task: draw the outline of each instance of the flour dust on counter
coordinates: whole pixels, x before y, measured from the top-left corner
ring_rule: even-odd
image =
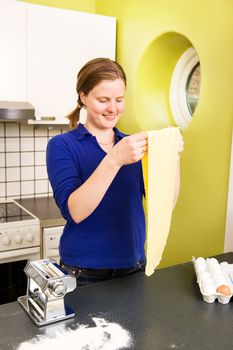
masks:
[[[119,324],[107,321],[103,318],[93,318],[92,319],[95,324],[94,328],[86,325],[79,325],[76,330],[71,329],[55,332],[55,336],[51,337],[45,336],[38,336],[20,345],[17,350],[31,350],[32,346],[34,350],[42,350],[46,349],[55,350],[64,350],[66,347],[70,350],[113,350],[128,349],[132,348],[133,343],[131,334]]]

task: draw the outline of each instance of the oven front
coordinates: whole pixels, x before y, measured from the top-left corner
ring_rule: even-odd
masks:
[[[5,203],[0,203],[0,304],[10,303],[8,302],[16,301],[18,297],[26,294],[27,281],[27,277],[24,271],[24,268],[28,261],[36,260],[40,260],[40,227],[39,220],[26,211],[20,206],[12,202]]]
[[[19,249],[21,250],[11,252],[7,254],[1,251],[0,256],[0,304],[3,304],[11,302],[16,301],[18,297],[26,294],[27,282],[27,277],[25,273],[24,274],[24,269],[28,261],[40,259],[40,247],[34,247],[36,248]]]

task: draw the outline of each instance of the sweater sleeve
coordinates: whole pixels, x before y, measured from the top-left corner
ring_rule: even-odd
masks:
[[[78,168],[77,160],[74,160],[71,149],[65,140],[60,136],[62,135],[58,135],[49,140],[47,147],[46,158],[48,177],[51,185],[56,203],[60,210],[63,217],[68,221],[73,221],[68,208],[68,199],[71,193],[77,189],[81,184],[81,180]]]

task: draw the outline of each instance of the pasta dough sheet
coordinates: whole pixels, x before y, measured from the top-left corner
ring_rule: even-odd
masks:
[[[175,184],[178,159],[178,153],[181,136],[179,129],[180,128],[174,127],[152,131],[148,131],[148,154],[142,159],[146,198],[147,231],[146,238],[146,255],[147,261],[145,273],[148,276],[152,275],[155,269],[160,262],[166,243],[170,228],[173,206],[173,201],[175,190]]]

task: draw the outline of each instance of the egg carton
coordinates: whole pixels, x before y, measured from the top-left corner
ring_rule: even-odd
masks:
[[[196,274],[197,278],[197,282],[199,286],[204,301],[208,303],[213,303],[216,299],[222,304],[228,304],[233,294],[233,265],[226,262],[219,263],[216,258],[208,258],[206,259],[202,257],[197,258],[193,257],[192,260]],[[219,288],[226,288],[221,286],[227,286],[229,293],[228,295],[221,293],[216,290]]]

